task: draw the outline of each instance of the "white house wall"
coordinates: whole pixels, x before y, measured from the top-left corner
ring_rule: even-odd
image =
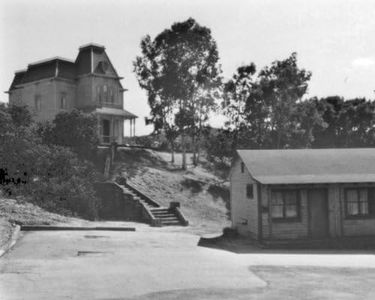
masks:
[[[230,191],[231,203],[232,226],[237,229],[240,234],[257,238],[258,234],[258,196],[257,185],[245,167],[244,173],[241,172],[241,161],[237,159],[235,160],[231,173],[231,187]],[[247,198],[246,191],[247,184],[253,184],[253,198],[251,199]]]

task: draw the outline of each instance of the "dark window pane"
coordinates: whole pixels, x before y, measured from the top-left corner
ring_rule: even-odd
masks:
[[[246,188],[246,193],[248,198],[253,198],[253,184],[248,184]]]
[[[374,215],[375,215],[375,188],[372,188],[368,189],[368,200],[369,210],[369,214]]]
[[[369,195],[369,190],[366,188],[361,188],[353,189],[355,188],[351,189],[347,189],[346,192],[346,207],[347,215],[352,216],[364,216],[369,215],[371,209],[372,209],[369,204],[369,197],[371,197],[371,195]]]
[[[288,205],[296,205],[297,201],[297,192],[295,191],[289,191],[285,193],[284,198],[287,206]]]
[[[368,200],[367,189],[361,189],[359,192],[359,213],[362,215],[368,215]]]
[[[348,202],[347,205],[347,211],[348,215],[358,215],[359,210],[358,206],[358,202]]]
[[[272,205],[283,205],[283,197],[282,192],[272,192]]]
[[[298,217],[298,215],[297,206],[295,205],[287,205],[285,211],[285,216],[288,218],[294,218]]]
[[[272,205],[271,210],[271,214],[272,218],[283,218],[283,206],[277,205]]]
[[[298,191],[296,190],[286,190],[284,191],[273,191],[271,194],[271,216],[274,218],[282,218],[286,219],[291,218],[296,218],[299,216],[299,212]]]

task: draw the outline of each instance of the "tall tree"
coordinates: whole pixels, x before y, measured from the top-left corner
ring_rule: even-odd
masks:
[[[287,147],[295,125],[292,121],[292,117],[295,113],[296,107],[296,103],[301,100],[307,91],[308,83],[311,77],[311,72],[299,68],[297,64],[297,53],[292,53],[287,59],[273,62],[270,67],[265,67],[259,74],[258,80],[261,87],[263,100],[270,105],[271,137],[273,142],[271,146],[275,148],[282,148]]]
[[[328,125],[323,119],[323,112],[318,105],[318,99],[315,97],[297,103],[295,113],[292,117],[292,121],[294,124],[293,131],[291,134],[291,138],[288,143],[291,148],[311,148],[315,140],[314,132],[318,130],[324,130]]]
[[[321,98],[317,103],[323,119],[327,126],[327,128],[317,128],[314,133],[315,136],[314,147],[374,147],[375,143],[375,103],[371,101],[362,98],[358,98],[347,100],[338,96],[329,96],[331,97]]]
[[[287,59],[273,62],[270,67],[265,67],[256,75],[256,69],[254,64],[245,65],[239,68],[233,78],[226,83],[224,91],[224,112],[229,118],[229,125],[234,131],[234,147],[269,148],[279,148],[290,147],[291,137],[298,128],[294,118],[297,110],[297,104],[305,94],[307,90],[307,84],[311,76],[311,73],[297,66],[297,57],[296,53],[292,53]]]
[[[224,100],[222,104],[224,113],[229,119],[227,126],[232,133],[233,139],[233,148],[242,147],[261,148],[265,146],[267,133],[269,108],[263,97],[263,93],[260,85],[255,76],[256,70],[256,66],[253,63],[239,67],[231,79],[225,83],[224,90]]]
[[[165,29],[153,41],[149,35],[142,39],[141,44],[142,55],[137,57],[134,63],[134,69],[141,87],[147,91],[149,104],[151,108],[151,120],[157,129],[173,128],[173,126],[177,126],[181,135],[181,140],[183,152],[183,163],[182,168],[186,169],[185,136],[188,132],[197,132],[198,125],[203,123],[204,116],[212,110],[212,101],[202,101],[202,99],[209,99],[214,97],[214,91],[220,87],[220,68],[218,64],[219,59],[216,42],[212,37],[210,29],[199,24],[191,18],[183,22],[173,24],[170,29]]]

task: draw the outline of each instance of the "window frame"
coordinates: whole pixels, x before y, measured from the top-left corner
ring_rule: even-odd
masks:
[[[254,184],[252,183],[248,183],[246,186],[246,197],[249,199],[254,199]],[[249,190],[251,190],[251,193],[249,193]]]
[[[345,218],[348,219],[374,219],[375,217],[375,187],[348,187],[344,188],[344,202]],[[366,192],[367,197],[367,201],[368,213],[366,214],[360,213],[353,215],[355,214],[349,214],[348,203],[349,205],[348,198],[348,192],[355,190],[357,194],[357,199],[356,203],[358,208],[358,212],[360,212],[360,202],[361,204],[360,194],[361,190],[367,190],[367,194]],[[374,202],[371,206],[370,201],[370,196],[373,192],[373,194],[374,199],[371,200]],[[373,211],[371,211],[372,206],[373,207]]]
[[[301,190],[299,189],[292,188],[288,189],[272,189],[270,194],[271,202],[269,206],[269,213],[272,220],[272,222],[281,222],[279,223],[286,222],[301,222],[302,218],[301,217]],[[296,210],[297,216],[293,217],[290,217],[286,216],[286,208],[287,206],[285,197],[285,193],[287,193],[288,192],[295,192],[296,194]],[[274,193],[278,193],[278,192],[282,194],[282,202],[283,216],[281,217],[272,217],[273,199],[272,194]]]
[[[96,91],[97,103],[101,104],[102,102],[101,86],[99,85],[96,86]]]
[[[108,97],[109,93],[108,90],[108,86],[107,84],[103,84],[103,99],[104,99],[103,103],[110,103]]]
[[[67,100],[67,93],[63,92],[60,94],[59,103],[59,109],[63,110],[67,110],[68,109]]]

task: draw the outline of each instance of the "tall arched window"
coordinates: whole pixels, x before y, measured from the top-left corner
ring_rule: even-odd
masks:
[[[108,102],[108,89],[107,85],[103,85],[103,96],[104,102]]]
[[[113,105],[114,101],[114,90],[112,86],[109,90],[109,100]]]
[[[102,101],[101,88],[102,87],[98,85],[97,87],[96,85],[96,99],[98,103],[101,103]]]

